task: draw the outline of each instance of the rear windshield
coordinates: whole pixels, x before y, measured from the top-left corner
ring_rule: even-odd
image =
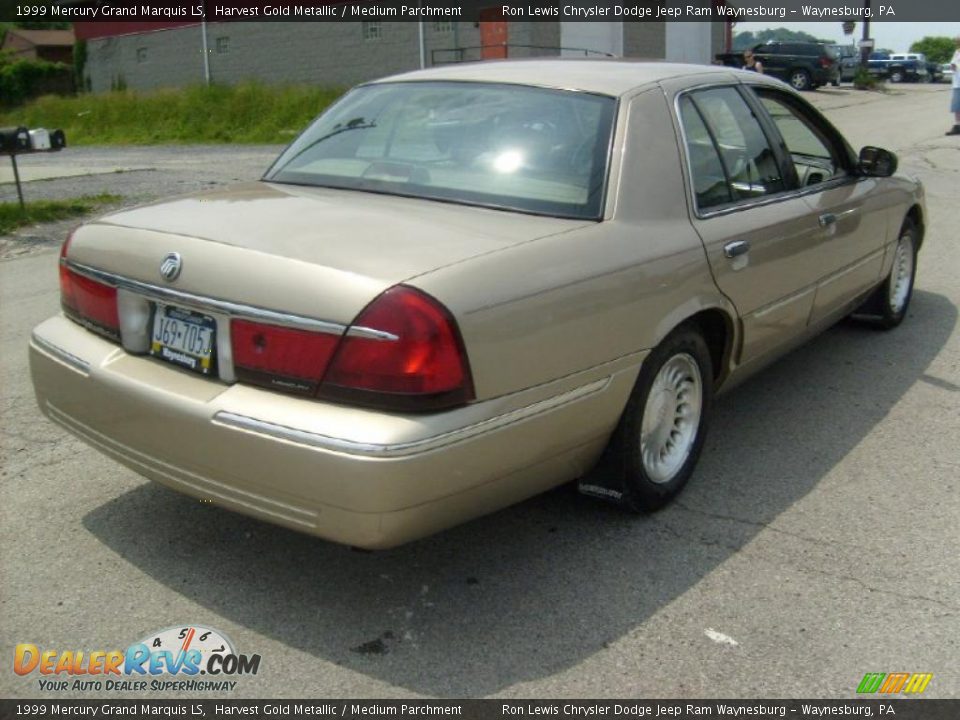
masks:
[[[404,82],[367,85],[353,90],[321,116],[280,156],[265,178],[272,182],[361,190],[488,206],[554,216],[595,219],[600,217],[616,101],[610,97],[571,91],[550,90],[516,85],[460,82]]]

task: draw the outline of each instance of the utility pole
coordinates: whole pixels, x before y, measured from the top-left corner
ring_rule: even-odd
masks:
[[[210,85],[210,73],[209,54],[207,30],[207,23],[205,19],[201,21],[202,41],[203,66],[204,70],[204,78],[206,87]]]
[[[870,21],[868,16],[871,8],[871,0],[864,0],[864,15],[862,25],[862,38],[860,52],[860,65],[865,71],[868,66],[869,57],[871,49],[867,42],[870,37]]]
[[[418,25],[419,55],[420,69],[424,69],[426,66],[426,50],[425,37],[424,20],[419,20]]]

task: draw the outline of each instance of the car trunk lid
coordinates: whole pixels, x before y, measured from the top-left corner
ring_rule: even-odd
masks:
[[[185,293],[346,324],[386,288],[433,270],[549,235],[570,230],[590,223],[423,200],[331,189],[270,184],[261,182],[160,202],[114,213],[76,231],[69,260],[129,279]],[[170,253],[180,254],[181,274],[170,282],[161,277],[160,266]]]

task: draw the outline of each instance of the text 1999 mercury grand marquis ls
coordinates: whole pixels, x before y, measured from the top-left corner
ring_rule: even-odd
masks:
[[[582,489],[640,511],[657,509],[682,490],[698,459],[714,392],[855,310],[891,328],[906,314],[926,219],[921,185],[897,176],[895,155],[869,146],[856,155],[829,122],[783,83],[757,74],[703,66],[595,61],[507,61],[419,71],[359,86],[330,108],[284,151],[261,182],[120,211],[81,227],[65,242],[59,261],[63,312],[34,329],[30,357],[37,398],[45,414],[102,452],[153,480],[243,513],[354,546],[389,547],[434,532],[580,477]]]

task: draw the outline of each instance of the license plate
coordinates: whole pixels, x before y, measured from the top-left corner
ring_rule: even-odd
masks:
[[[161,359],[204,375],[211,375],[215,369],[216,321],[211,317],[185,309],[157,303],[154,314],[150,354]]]

